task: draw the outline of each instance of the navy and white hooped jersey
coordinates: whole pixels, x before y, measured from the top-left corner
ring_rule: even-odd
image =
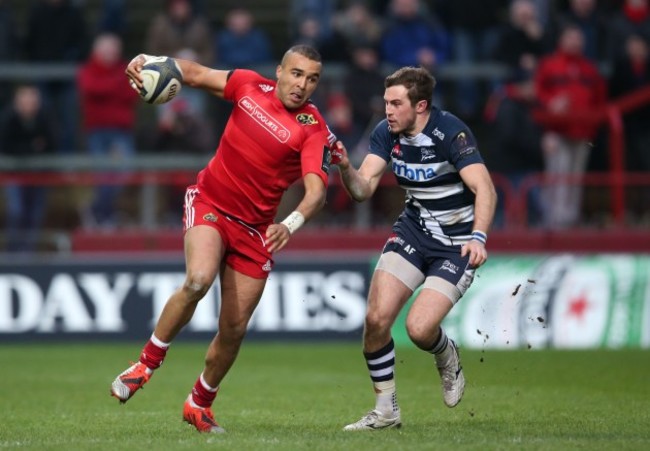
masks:
[[[392,133],[386,120],[381,121],[375,128],[370,137],[370,147],[369,152],[382,158],[390,164],[399,185],[406,190],[406,199],[405,210],[400,216],[400,220],[413,220],[423,232],[445,246],[462,245],[470,239],[474,220],[474,194],[462,181],[458,171],[471,164],[484,163],[471,130],[459,119],[449,112],[433,107],[429,120],[422,132],[412,137]]]

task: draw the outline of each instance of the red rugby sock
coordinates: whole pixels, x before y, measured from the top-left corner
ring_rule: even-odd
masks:
[[[218,388],[214,389],[209,387],[207,384],[202,381],[202,374],[197,380],[192,390],[192,400],[197,406],[206,408],[211,406],[217,394]]]
[[[140,356],[139,361],[145,365],[152,370],[154,370],[160,367],[167,353],[168,347],[160,347],[153,343],[150,339],[144,347]]]

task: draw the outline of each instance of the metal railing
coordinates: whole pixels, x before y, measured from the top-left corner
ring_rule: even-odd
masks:
[[[117,162],[111,159],[81,156],[58,156],[49,158],[27,159],[0,157],[0,188],[9,184],[24,186],[44,186],[53,188],[70,187],[94,187],[103,185],[140,187],[140,207],[141,215],[138,226],[146,228],[157,228],[152,209],[157,190],[162,187],[182,188],[195,182],[198,171],[204,167],[209,158],[204,156],[164,155],[138,155],[125,162]],[[578,176],[549,176],[542,173],[531,174],[523,179],[516,189],[504,174],[493,172],[492,177],[495,185],[501,194],[505,217],[504,228],[520,228],[529,226],[523,213],[527,206],[528,193],[533,189],[560,183],[572,185],[578,184],[588,187],[600,187],[611,191],[605,198],[606,214],[611,217],[611,224],[626,227],[625,216],[619,213],[620,204],[612,201],[611,187],[615,186],[625,194],[625,190],[634,187],[650,187],[650,172],[624,173],[620,176],[615,176],[611,173],[588,173]],[[369,217],[364,205],[352,202],[356,212],[348,225],[360,228],[373,227],[373,218]],[[380,183],[379,190],[400,190],[390,172],[386,172]],[[330,187],[341,188],[341,182],[335,170],[330,176]],[[650,211],[650,199],[646,199],[646,206]],[[299,181],[294,188],[300,189]],[[390,221],[395,218],[386,218]]]

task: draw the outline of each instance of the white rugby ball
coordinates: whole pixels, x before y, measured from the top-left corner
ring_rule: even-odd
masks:
[[[174,58],[164,57],[147,57],[146,61],[140,73],[143,87],[139,91],[140,97],[149,104],[162,104],[171,100],[180,92],[182,84],[182,73]]]

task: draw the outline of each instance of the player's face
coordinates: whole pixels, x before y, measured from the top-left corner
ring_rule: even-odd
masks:
[[[402,85],[397,85],[386,88],[384,96],[386,117],[392,133],[400,133],[408,135],[415,129],[417,116],[416,107],[413,105],[408,97],[408,92],[406,87]]]
[[[287,109],[295,109],[304,105],[310,98],[317,86],[320,78],[322,64],[297,53],[290,53],[277,68],[276,73],[278,81],[277,84],[276,95]]]

